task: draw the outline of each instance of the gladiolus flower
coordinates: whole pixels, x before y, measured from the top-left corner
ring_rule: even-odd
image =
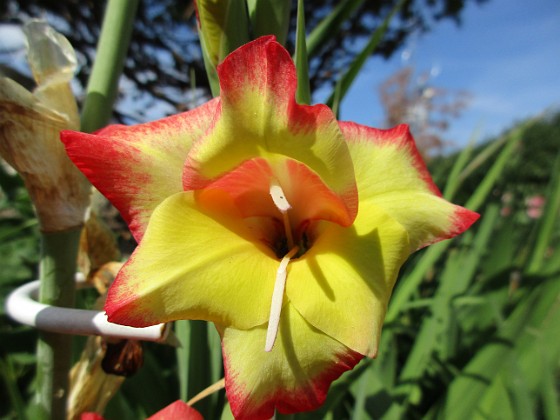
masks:
[[[76,57],[73,49],[67,40],[43,21],[33,20],[24,27],[27,38],[29,63],[38,87],[32,93],[10,79],[0,77],[0,154],[22,177],[36,209],[41,228],[44,232],[57,232],[78,227],[83,224],[86,210],[89,205],[90,184],[68,158],[59,140],[60,129],[79,129],[79,117],[76,103],[69,83],[73,76],[76,68]]]
[[[323,402],[331,382],[366,356],[375,357],[388,301],[400,267],[412,251],[463,232],[478,218],[477,214],[445,201],[432,181],[405,125],[383,131],[347,122],[337,122],[330,109],[323,105],[306,106],[295,103],[296,72],[288,52],[271,37],[262,37],[234,51],[217,67],[222,94],[199,108],[155,122],[129,127],[111,126],[93,135],[71,132],[61,134],[70,157],[84,173],[119,209],[139,244],[110,289],[105,309],[111,321],[137,327],[180,319],[202,319],[214,322],[222,338],[227,395],[236,418],[270,418],[276,409],[283,414],[317,408]]]

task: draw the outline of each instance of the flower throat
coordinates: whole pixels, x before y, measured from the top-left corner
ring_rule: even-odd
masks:
[[[291,258],[296,259],[302,256],[310,248],[310,240],[305,228],[303,229],[300,238],[295,242],[289,216],[288,210],[292,208],[288,201],[282,188],[277,181],[274,180],[271,184],[270,189],[270,194],[275,205],[281,213],[284,230],[284,235],[281,235],[275,242],[272,247],[273,250],[278,258],[281,259],[289,253],[296,247],[299,248]]]

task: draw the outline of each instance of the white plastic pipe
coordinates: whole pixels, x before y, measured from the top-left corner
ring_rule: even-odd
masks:
[[[143,328],[137,328],[111,323],[107,320],[106,314],[100,311],[57,307],[40,303],[36,301],[38,294],[40,282],[36,280],[21,286],[12,292],[6,300],[6,313],[16,321],[26,325],[32,326],[38,329],[57,333],[77,335],[99,335],[113,338],[161,342],[167,340],[169,331],[165,323]]]

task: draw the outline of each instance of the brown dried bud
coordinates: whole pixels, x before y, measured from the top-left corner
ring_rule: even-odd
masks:
[[[24,28],[28,39],[28,55],[33,74],[38,84],[37,89],[32,93],[10,79],[0,78],[0,155],[20,173],[34,203],[42,231],[48,232],[64,231],[82,225],[89,205],[90,185],[86,179],[67,157],[59,137],[60,129],[79,129],[79,117],[76,103],[69,84],[75,68],[75,54],[68,41],[43,22],[33,20]]]

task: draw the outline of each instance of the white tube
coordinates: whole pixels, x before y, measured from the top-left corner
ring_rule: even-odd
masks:
[[[6,300],[6,313],[16,321],[26,325],[32,326],[38,329],[57,333],[77,335],[100,335],[105,337],[159,342],[166,341],[168,337],[168,329],[165,323],[143,328],[137,328],[111,323],[107,320],[106,314],[100,311],[57,307],[43,304],[36,301],[38,294],[40,282],[36,280],[21,286],[12,292]]]

